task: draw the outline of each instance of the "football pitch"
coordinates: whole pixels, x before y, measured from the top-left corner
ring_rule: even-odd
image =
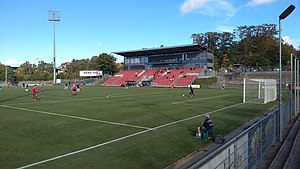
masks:
[[[194,138],[195,129],[203,123],[203,114],[209,113],[214,123],[214,134],[226,134],[266,111],[276,103],[262,104],[242,104],[242,89],[194,89],[196,97],[188,97],[189,88],[176,88],[173,92],[168,88],[131,88],[127,89],[116,87],[86,87],[74,97],[69,90],[64,90],[62,86],[52,87],[46,86],[46,92],[38,93],[39,100],[35,101],[32,100],[31,92],[26,93],[21,87],[3,88],[0,92],[0,168],[90,168],[141,168],[145,169],[164,168],[193,152],[201,150],[205,145],[213,143],[211,141],[201,140]]]

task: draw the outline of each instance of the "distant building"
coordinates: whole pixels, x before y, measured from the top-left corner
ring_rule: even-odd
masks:
[[[68,62],[67,62],[60,65],[60,66],[56,68],[57,74],[66,73],[67,71],[67,66],[72,63]]]
[[[162,46],[157,48],[144,48],[140,50],[136,50],[117,52],[112,52],[119,55],[124,56],[124,70],[141,70],[163,68],[177,68],[179,67],[184,68],[188,67],[189,68],[201,68],[213,70],[214,61],[214,57],[213,52],[209,49],[200,45],[196,44],[186,45],[166,47]]]

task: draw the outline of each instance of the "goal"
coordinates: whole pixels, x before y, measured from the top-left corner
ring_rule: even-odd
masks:
[[[276,80],[274,79],[248,79],[244,78],[243,98],[243,103],[254,103],[265,104],[269,102],[274,101],[277,99],[277,87]]]

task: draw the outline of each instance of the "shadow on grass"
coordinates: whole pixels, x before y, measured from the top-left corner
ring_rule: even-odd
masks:
[[[178,119],[176,119],[169,115],[167,115],[163,113],[162,113],[158,110],[154,108],[154,106],[156,107],[160,107],[157,104],[149,103],[145,104],[142,104],[148,107],[147,108],[153,111],[153,112],[158,114],[172,121],[178,121]],[[191,136],[195,137],[196,132],[196,128],[199,126],[191,126],[187,125],[182,122],[179,122],[177,123],[183,126],[189,131]]]
[[[30,96],[30,95],[31,94],[27,93],[23,95],[20,95],[13,97],[2,100],[0,100],[0,104],[1,103],[12,101],[19,98],[22,98]]]

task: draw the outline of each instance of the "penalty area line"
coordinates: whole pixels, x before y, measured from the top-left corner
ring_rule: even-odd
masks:
[[[21,110],[26,111],[39,113],[48,115],[57,116],[63,117],[76,119],[88,121],[92,121],[95,122],[108,124],[115,125],[130,127],[135,128],[150,130],[148,129],[152,129],[147,127],[134,125],[121,123],[107,121],[101,120],[92,119],[83,117],[75,116],[71,115],[67,115],[54,113],[43,111],[36,110],[24,108],[16,107],[5,105],[0,105],[3,107],[13,109]]]
[[[192,102],[197,101],[206,100],[216,98],[228,96],[230,96],[230,94],[225,94],[227,95],[216,96],[204,98],[195,99],[180,101],[170,103],[173,104],[180,104],[188,102]]]

